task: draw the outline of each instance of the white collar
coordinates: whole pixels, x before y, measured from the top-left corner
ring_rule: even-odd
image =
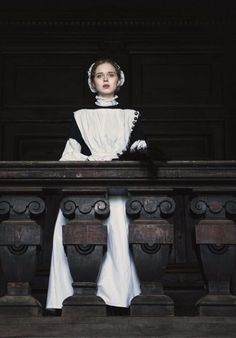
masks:
[[[110,106],[114,106],[118,105],[118,101],[115,100],[119,97],[117,95],[112,98],[110,99],[103,98],[105,97],[96,96],[96,99],[95,104],[99,106],[105,107]]]

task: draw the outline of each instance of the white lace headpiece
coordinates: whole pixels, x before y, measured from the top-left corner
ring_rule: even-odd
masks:
[[[98,92],[97,91],[93,84],[91,80],[91,72],[93,67],[95,63],[94,63],[89,67],[88,74],[88,83],[90,90],[94,93]],[[118,67],[120,72],[119,87],[123,86],[123,85],[125,81],[125,76],[123,71],[121,70],[119,65],[117,64]]]

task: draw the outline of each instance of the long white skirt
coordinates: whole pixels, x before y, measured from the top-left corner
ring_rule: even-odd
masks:
[[[108,235],[107,250],[98,278],[97,287],[97,296],[101,297],[107,305],[122,307],[128,307],[132,299],[141,293],[139,280],[137,276],[133,260],[129,250],[128,237],[128,230],[129,222],[126,214],[125,207],[126,198],[120,197],[112,197],[109,199],[110,207],[110,215],[107,221],[107,231]],[[47,301],[46,307],[51,308],[60,309],[64,300],[68,297],[73,295],[72,279],[69,268],[67,259],[62,242],[62,225],[67,223],[60,209],[57,219],[54,232],[53,244]]]

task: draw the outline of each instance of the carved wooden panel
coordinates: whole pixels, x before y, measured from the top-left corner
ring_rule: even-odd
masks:
[[[68,124],[65,122],[61,123],[57,122],[39,122],[37,123],[14,123],[6,124],[4,131],[4,139],[5,139],[3,151],[3,158],[9,160],[59,160],[65,145],[69,128]]]
[[[3,138],[3,127],[0,121],[0,161],[3,160],[3,142],[2,144]]]
[[[1,54],[0,55],[0,107],[2,107],[2,95],[4,86],[3,85],[3,66],[4,68],[3,62],[3,58]]]
[[[212,160],[224,158],[224,140],[225,134],[224,125],[224,121],[206,121],[202,120],[194,122],[179,119],[179,121],[174,120],[158,121],[158,119],[149,121],[148,118],[145,122],[145,132],[152,150],[153,155],[155,159],[181,160],[205,160],[210,159]]]
[[[58,106],[72,104],[84,104],[90,95],[87,86],[87,76],[86,71],[94,59],[94,56],[90,54],[67,53],[64,51],[57,53],[44,53],[39,51],[36,53],[27,52],[22,54],[15,54],[5,55],[5,68],[4,77],[5,81],[4,86],[4,105],[9,106],[43,106],[48,105]]]
[[[221,104],[223,101],[223,85],[222,81],[223,69],[223,58],[221,54],[210,53],[188,52],[167,52],[163,51],[160,53],[131,54],[131,78],[134,85],[132,91],[132,101],[139,105],[150,106],[164,104],[170,105],[171,104],[210,104],[214,103]]]

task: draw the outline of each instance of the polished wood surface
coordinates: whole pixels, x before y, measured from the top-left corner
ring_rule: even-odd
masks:
[[[156,239],[166,237],[160,237],[160,231],[164,225],[160,223],[159,230],[153,228],[152,222],[156,222],[160,216],[165,218],[165,213],[170,211],[169,198],[174,200],[175,206],[171,222],[174,227],[174,242],[166,272],[163,277],[164,290],[176,300],[177,313],[186,313],[188,305],[179,303],[178,297],[182,293],[187,294],[191,291],[194,299],[204,294],[204,287],[205,283],[198,257],[197,243],[194,235],[204,218],[206,223],[204,235],[209,237],[212,232],[211,244],[218,236],[216,223],[220,220],[223,233],[229,229],[234,231],[236,176],[236,161],[182,161],[154,162],[150,171],[150,163],[145,161],[82,162],[0,162],[0,185],[2,200],[11,198],[17,202],[21,195],[23,200],[28,196],[38,196],[43,199],[46,205],[46,212],[39,222],[42,228],[41,247],[38,257],[38,262],[36,275],[32,282],[33,292],[44,305],[48,278],[54,223],[61,200],[70,196],[78,199],[79,203],[86,204],[90,200],[100,196],[104,198],[111,195],[124,195],[128,197],[130,206],[127,205],[127,212],[135,219],[131,223],[137,226],[134,233],[140,233],[139,227],[146,226],[151,232],[155,233]],[[1,212],[3,218],[8,214],[8,210],[5,206]],[[217,220],[209,232],[210,219]],[[231,289],[235,293],[235,282],[232,278]],[[137,204],[134,210],[132,199]],[[228,245],[229,241],[227,235],[225,245]],[[139,220],[145,219],[143,226]],[[90,222],[90,220],[83,217],[84,221]],[[171,231],[167,235],[170,240]],[[194,306],[189,310],[194,312]],[[161,200],[165,202],[161,207]],[[161,198],[160,203],[156,201]],[[94,238],[94,234],[89,238]]]

